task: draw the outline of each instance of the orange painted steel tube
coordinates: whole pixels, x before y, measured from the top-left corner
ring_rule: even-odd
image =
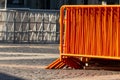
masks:
[[[120,26],[119,28],[120,22],[120,5],[65,5],[61,7],[60,12],[60,55],[69,56],[69,55],[74,56],[88,57],[97,58],[119,59],[120,57]]]
[[[61,59],[61,53],[63,53],[63,26],[64,28],[63,24],[64,26],[63,21],[64,17],[63,19],[64,15],[64,7],[61,7],[60,12],[60,17],[61,15],[59,22],[60,20],[60,61]]]
[[[100,56],[94,55],[96,56],[92,55],[87,54],[89,55],[85,55],[75,54],[77,55],[70,53],[64,53],[66,54],[62,54],[62,56],[67,56],[72,57],[70,56],[75,57],[79,57],[92,58],[105,59],[120,60],[120,57],[107,56]]]
[[[112,7],[120,7],[120,5],[64,5],[60,8],[65,8],[63,9],[68,8],[99,8],[104,7],[102,8],[109,7],[107,8]]]

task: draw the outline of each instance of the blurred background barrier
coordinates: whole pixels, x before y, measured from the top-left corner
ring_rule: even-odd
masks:
[[[55,43],[59,43],[59,10],[45,10],[33,9],[29,9],[25,8],[21,9],[17,8],[18,9],[12,8],[10,9],[6,9],[8,10],[1,9],[0,12],[0,42],[3,43],[45,43],[50,44],[50,43],[54,44]]]

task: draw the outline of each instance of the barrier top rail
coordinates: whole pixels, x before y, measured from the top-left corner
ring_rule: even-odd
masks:
[[[120,5],[63,5],[61,8],[73,7],[77,7],[75,8],[80,7],[120,7]]]
[[[4,12],[9,11],[23,11],[36,12],[44,12],[42,13],[46,12],[53,13],[58,12],[58,14],[60,10],[56,10],[44,9],[36,9],[24,8],[9,8],[5,9],[0,9],[0,11]]]

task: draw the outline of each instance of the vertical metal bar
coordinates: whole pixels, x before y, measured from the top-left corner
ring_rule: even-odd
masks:
[[[113,53],[112,44],[112,29],[113,21],[112,23],[113,17],[113,8],[111,6],[111,11],[110,24],[111,24],[110,27],[110,56],[114,55],[111,53]]]
[[[44,13],[42,13],[42,42],[44,42]]]
[[[25,11],[24,11],[19,13],[21,13],[21,21],[20,22],[21,26],[19,27],[21,27],[21,31],[17,33],[21,34],[20,35],[19,38],[20,36],[20,42],[21,44],[23,39],[23,43],[24,41],[24,40],[23,38],[22,40],[24,34],[23,29],[24,19]]]
[[[2,14],[4,14],[4,17],[2,21],[4,21],[4,24],[5,28],[4,26],[5,34],[4,32],[5,36],[5,39],[4,39],[6,43],[7,39],[7,24],[6,26],[7,21],[6,16],[7,18],[7,11],[5,11],[3,12],[2,10]]]
[[[70,25],[71,29],[71,33],[70,38],[71,50],[70,48],[72,54],[74,50],[72,49],[74,49],[73,45],[74,47],[73,42],[73,32],[74,34],[73,28],[74,30],[73,25],[73,20],[74,22],[73,17],[74,17],[73,12],[73,8],[71,8],[71,13],[70,14],[71,18],[70,16],[71,23],[71,27]],[[66,18],[66,15],[65,16]],[[64,31],[64,28],[63,29]],[[64,35],[65,35],[65,34],[64,33]]]
[[[36,28],[35,31],[36,29],[35,33],[36,31],[35,35],[36,33],[35,39],[36,43],[38,41],[37,36],[38,31],[37,28],[37,18],[38,14],[35,18],[35,21],[36,25],[35,26]]]
[[[95,16],[96,15],[95,19],[96,17],[96,45],[97,51],[96,49],[97,54],[94,55],[99,55],[101,53],[100,48],[100,30],[99,17],[100,19],[98,9],[97,7],[95,12],[96,12]]]
[[[5,0],[5,9],[7,9],[7,0]]]
[[[64,17],[63,19],[64,15],[64,7],[61,7],[60,12],[60,20],[59,18],[60,22],[60,59],[62,59],[61,53],[62,55],[63,52],[63,30],[64,24],[63,26],[63,21]]]
[[[28,36],[28,43],[30,43],[30,11],[28,11],[28,28],[27,32]]]
[[[84,8],[84,29],[85,33],[84,31],[85,36],[84,34],[85,38],[84,37],[85,41],[85,54],[84,52],[85,56],[88,52],[88,39],[89,35],[88,37],[89,33],[88,35],[89,31],[88,20],[88,10],[87,9],[89,8]],[[95,15],[96,17],[96,14]]]
[[[52,40],[52,35],[51,37],[52,33],[52,28],[51,30],[52,25],[51,27],[52,15],[50,13],[49,16],[50,14],[49,18],[50,16],[49,21],[49,30],[51,31],[48,31],[49,35],[49,42],[53,41]]]
[[[67,20],[68,14],[67,16],[68,12],[68,9],[66,9],[64,22],[65,26],[64,31],[64,53],[68,53],[66,52],[67,50],[67,36],[68,32],[67,34],[68,27],[68,23],[67,25],[68,18]]]
[[[117,22],[118,18],[116,17],[118,17],[117,13],[118,9],[119,8],[115,7],[113,13],[114,13],[114,17],[113,20],[114,18],[113,24],[113,28],[112,26],[113,30],[112,28],[113,32],[113,39],[112,37],[113,41],[113,56],[115,56],[116,58],[117,54],[117,39],[118,41],[117,36],[117,32],[118,28],[117,30],[118,24],[117,26],[118,22],[117,24],[118,20]],[[115,43],[114,44],[114,42],[115,42]]]
[[[119,15],[120,8],[118,6],[117,9],[117,44],[116,42],[117,46],[117,57],[119,57],[119,21],[120,13]]]
[[[106,29],[107,23],[106,19],[107,13],[107,7],[105,7],[104,18],[104,30],[105,40],[106,41],[107,41],[106,37],[107,38],[106,34],[107,36]],[[105,51],[104,56],[107,56],[106,52],[107,54],[106,49],[105,47]],[[103,47],[105,44],[106,47],[106,42],[105,43],[104,45],[103,43]]]
[[[48,22],[47,28],[46,31],[47,29],[46,36],[48,35],[47,40],[48,42],[50,39],[50,31],[51,33],[50,28],[50,17],[51,17],[49,13]]]
[[[38,27],[37,34],[37,39],[39,43],[39,35],[41,35],[41,32],[40,31],[42,23],[40,22],[38,23],[40,23]],[[40,18],[41,20],[41,15],[42,14],[38,13],[40,17],[38,19]],[[40,37],[41,39],[41,36]]]
[[[79,9],[77,7],[76,10],[75,16],[76,22],[75,21],[76,27],[75,25],[76,29],[75,37],[76,35],[75,39],[76,37],[75,42],[75,53],[78,54],[79,48],[78,49],[79,43],[78,45],[79,35],[79,28],[80,30],[79,23],[79,15],[80,17],[79,13]],[[67,52],[68,54],[69,50],[69,46],[68,48],[69,42],[69,34],[66,36],[68,36],[68,40],[67,49],[68,47]],[[69,31],[67,32],[70,33]],[[69,30],[69,28],[67,29]],[[69,15],[69,14],[68,13],[68,15]],[[69,18],[68,19],[69,21]]]
[[[15,15],[16,17],[16,12],[14,10],[13,14],[14,13],[13,17],[13,21],[14,29],[14,36],[13,40],[14,38],[13,43],[15,43],[15,38],[16,34],[15,29],[16,31],[16,22]]]
[[[55,34],[56,32],[55,36],[56,34],[55,38],[55,42],[57,42],[57,17],[58,15],[56,11],[55,22],[56,20],[55,26],[56,24],[56,29],[55,32],[56,30]]]
[[[92,55],[94,55],[96,53],[96,27],[95,24],[97,24],[95,23],[95,18],[96,16],[94,16],[95,15],[95,7],[92,7],[92,10],[93,12],[92,12],[92,20],[94,20],[92,21],[92,25],[93,25],[93,34],[92,35],[94,36],[92,37],[93,39],[92,39],[93,41],[92,41],[92,48],[94,49],[92,50]],[[85,44],[85,41],[84,44]],[[94,22],[93,22],[94,21]],[[84,36],[85,37],[85,36]]]
[[[107,17],[107,21],[105,27],[106,25],[106,30],[103,32],[101,33],[105,33],[106,31],[106,35],[104,35],[103,41],[104,39],[103,44],[103,45],[104,51],[103,49],[104,55],[105,56],[111,56],[112,51],[111,53],[112,49],[111,51],[112,48],[111,47],[112,37],[111,39],[112,35],[112,32],[111,34],[112,30],[112,9],[113,8],[109,7],[108,6],[106,15]],[[105,42],[106,39],[106,44]],[[107,28],[107,26],[108,26],[108,27]],[[106,38],[105,39],[105,37],[106,37]],[[106,46],[106,47],[105,48],[105,46]]]
[[[113,21],[112,30],[112,43],[113,55],[111,55],[117,57],[118,55],[117,56],[118,52],[118,48],[117,50],[118,46],[117,47],[118,44],[118,36],[117,38],[118,34],[118,30],[117,32],[118,28],[118,25],[119,27],[118,22],[118,12],[119,14],[118,9],[119,8],[115,7],[113,9],[113,19],[112,23]]]
[[[120,27],[118,27],[118,55],[120,58]],[[119,8],[119,13],[118,22],[119,20],[118,25],[120,25],[120,6]]]
[[[90,25],[90,17],[89,10],[90,10],[88,6],[87,10],[87,14],[88,18],[87,17],[88,23],[87,22],[89,30],[88,33],[88,52],[90,55],[91,49],[90,44],[91,46],[90,41],[91,40],[90,37],[91,39],[90,35],[91,37],[90,32],[91,34],[90,30],[91,26]]]
[[[108,55],[106,51],[106,33],[107,35],[106,30],[106,17],[107,13],[106,15],[107,9],[108,8],[104,7],[103,18],[103,28],[102,26],[103,30],[103,33],[102,31],[103,35],[101,36],[103,36],[102,40],[103,38],[103,55],[106,56]]]
[[[84,47],[85,49],[84,43],[85,45],[84,38],[84,9],[85,8],[81,7],[81,23],[82,31],[81,29],[82,34],[81,32],[82,38],[81,44],[82,43],[80,47],[81,47],[81,53],[85,54],[84,53]]]

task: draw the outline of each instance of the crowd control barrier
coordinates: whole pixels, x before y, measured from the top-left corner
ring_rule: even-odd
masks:
[[[61,7],[60,12],[60,58],[59,58],[48,66],[47,68],[50,69],[57,69],[62,68],[65,66],[69,66],[73,68],[82,68],[85,62],[86,62],[90,59],[95,58],[101,59],[120,60],[120,6],[118,5],[65,5]]]
[[[18,8],[10,8],[8,9],[0,9],[0,43],[10,43],[21,44],[25,43],[29,44],[33,43],[31,44],[58,44],[59,42],[59,10],[51,10],[35,9]]]

